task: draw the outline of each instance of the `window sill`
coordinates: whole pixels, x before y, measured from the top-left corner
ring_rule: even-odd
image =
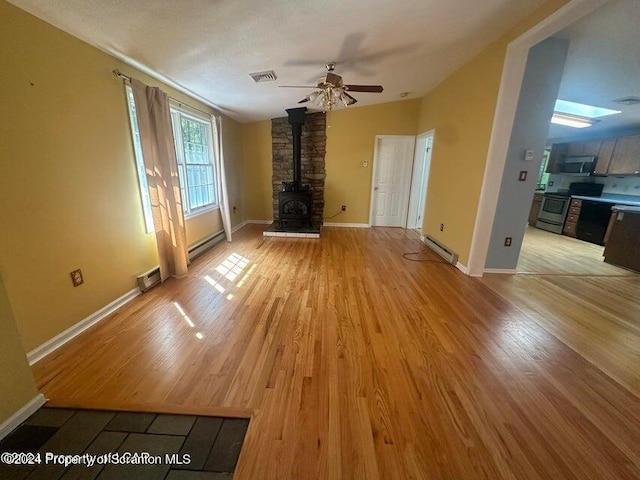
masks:
[[[219,210],[219,205],[212,205],[214,206],[209,206],[184,215],[186,221],[187,220],[196,217],[215,210]]]

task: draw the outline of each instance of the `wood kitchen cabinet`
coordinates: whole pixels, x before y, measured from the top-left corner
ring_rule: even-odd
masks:
[[[605,262],[623,267],[640,273],[640,212],[620,211],[615,214],[615,218],[612,223],[604,252]]]
[[[606,245],[611,234],[611,232],[614,226],[614,224],[617,218],[617,212],[613,211],[611,215],[605,234],[604,241],[602,242]]]
[[[627,175],[640,174],[640,135],[620,137],[617,139],[607,174],[615,175]]]
[[[528,221],[528,225],[535,227],[541,206],[544,196],[542,193],[535,193],[534,196],[529,216]]]
[[[614,150],[617,142],[617,138],[609,138],[601,141],[600,145],[600,149],[598,153],[598,159],[596,164],[596,168],[594,173],[601,175],[606,175],[609,171],[609,169]]]
[[[559,143],[552,145],[551,151],[546,171],[548,173],[560,173],[560,164],[564,161],[566,156],[599,156],[602,142],[602,140],[588,140],[584,141],[579,141]]]
[[[598,156],[595,173],[599,175],[640,175],[640,135],[635,135],[594,140],[576,141],[553,144],[547,167],[547,173],[560,173],[560,166],[567,156]]]
[[[547,165],[546,172],[549,173],[560,173],[559,165],[564,161],[564,158],[567,154],[568,147],[569,143],[557,143],[552,145]]]
[[[598,156],[600,151],[601,144],[601,140],[589,140],[583,141],[568,142],[567,146],[566,155],[571,156]]]
[[[577,225],[582,205],[582,200],[576,199],[572,199],[570,205],[565,222],[563,230],[563,234],[570,237],[577,238]]]

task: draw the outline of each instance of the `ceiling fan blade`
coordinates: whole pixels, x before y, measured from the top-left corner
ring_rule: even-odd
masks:
[[[317,86],[300,86],[284,85],[280,85],[277,87],[282,88],[317,88]]]
[[[353,105],[353,104],[357,103],[357,99],[345,92],[342,93],[343,96],[348,98],[349,100],[347,104],[347,106]]]
[[[297,102],[299,104],[305,103],[310,101],[310,100],[309,96],[308,96],[303,99]]]
[[[342,85],[342,77],[331,72],[328,72],[326,76],[326,83],[330,83],[334,86],[338,86]]]
[[[383,87],[380,85],[345,85],[346,89],[352,92],[378,93],[380,93],[383,91]]]

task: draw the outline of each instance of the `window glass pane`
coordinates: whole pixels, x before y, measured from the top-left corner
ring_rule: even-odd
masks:
[[[153,219],[151,209],[151,204],[143,156],[134,98],[132,90],[130,86],[126,86],[126,93],[129,110],[130,123],[134,148],[134,155],[136,163],[136,168],[145,224],[146,233],[150,233],[154,230],[153,223]]]
[[[184,206],[184,213],[188,214],[199,208],[216,205],[216,198],[213,162],[212,135],[212,127],[209,121],[196,118],[180,109],[172,108],[172,124],[174,128],[174,139],[178,164],[185,166],[179,169],[180,181],[183,192]]]

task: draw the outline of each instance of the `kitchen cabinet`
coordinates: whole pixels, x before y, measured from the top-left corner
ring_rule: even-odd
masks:
[[[598,156],[600,151],[601,140],[588,140],[586,141],[582,141],[568,142],[567,146],[566,155],[571,156]]]
[[[561,173],[560,165],[564,162],[567,156],[597,156],[598,158],[594,174],[600,175],[640,175],[640,135],[628,136],[602,139],[567,142],[553,144],[547,166],[546,173]]]
[[[604,252],[605,262],[623,267],[640,273],[640,209],[631,207],[629,208],[623,208],[613,214],[616,215],[609,235]]]
[[[582,200],[576,199],[572,199],[570,203],[569,211],[566,218],[563,230],[563,234],[570,237],[577,238],[577,225],[580,214],[582,204]]]
[[[610,218],[609,223],[607,227],[604,239],[604,243],[606,247],[606,245],[610,236],[615,222],[617,218],[617,212],[613,211]]]
[[[552,145],[546,170],[546,173],[560,173],[559,165],[564,161],[564,158],[567,154],[568,147],[568,143],[557,143]]]
[[[552,145],[551,151],[546,171],[548,173],[561,173],[560,166],[565,160],[566,156],[599,156],[602,142],[601,140],[589,140],[585,141],[579,141],[559,143]]]
[[[617,138],[609,138],[601,141],[600,148],[598,154],[598,159],[596,165],[595,173],[599,175],[605,175],[608,173],[611,161],[615,147],[617,142]]]
[[[535,227],[541,206],[544,196],[542,193],[535,193],[534,196],[531,208],[528,219],[528,224]]]
[[[613,175],[627,175],[640,174],[640,135],[633,135],[635,136],[618,137],[607,173]]]

